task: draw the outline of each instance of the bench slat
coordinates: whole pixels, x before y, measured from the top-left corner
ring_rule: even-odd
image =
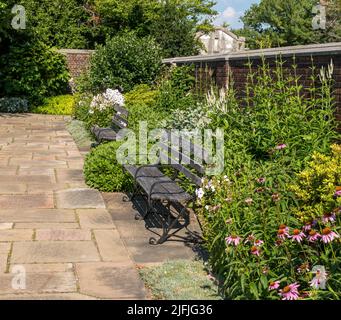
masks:
[[[129,111],[124,108],[120,106],[116,106],[115,104],[114,108],[119,114],[125,116],[127,118],[129,115]]]

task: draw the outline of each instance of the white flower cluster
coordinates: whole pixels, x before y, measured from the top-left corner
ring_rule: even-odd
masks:
[[[117,90],[107,89],[105,93],[103,95],[106,100],[114,104],[115,105],[123,107],[125,104],[124,96]]]
[[[94,97],[90,105],[90,109],[88,113],[93,114],[95,110],[102,112],[106,110],[115,106],[118,106],[123,107],[125,103],[124,97],[118,90],[108,89],[107,89],[105,93],[97,95]]]

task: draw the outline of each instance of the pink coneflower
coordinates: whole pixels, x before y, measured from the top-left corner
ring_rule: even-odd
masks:
[[[297,268],[298,273],[302,274],[303,273],[308,272],[310,271],[310,267],[309,263],[305,263],[301,265]]]
[[[322,241],[325,243],[329,243],[333,241],[334,239],[339,238],[339,235],[333,231],[329,228],[325,228],[324,230],[323,228],[322,235]]]
[[[264,184],[266,182],[266,178],[262,177],[258,179],[257,178],[257,182],[260,184]]]
[[[227,245],[231,245],[232,244],[236,246],[238,246],[241,240],[241,238],[237,236],[228,236],[230,237],[226,237],[225,240],[227,244]]]
[[[255,240],[254,234],[253,236],[252,234],[250,235],[246,238],[245,243],[253,243]]]
[[[259,247],[264,244],[264,241],[260,240],[256,240],[254,243],[255,246],[258,247]]]
[[[336,220],[336,215],[333,213],[327,213],[326,215],[325,213],[322,219],[322,222],[326,224],[330,222],[330,223],[334,223]]]
[[[281,224],[279,227],[279,229],[282,229],[286,231],[284,232],[289,232],[289,228],[284,224]]]
[[[245,202],[247,205],[251,205],[253,203],[253,199],[251,198],[247,198],[245,201]]]
[[[296,300],[299,298],[299,294],[298,290],[297,290],[299,286],[296,282],[285,287],[281,290],[280,289],[280,294],[282,298],[282,300]]]
[[[309,232],[312,228],[312,223],[310,222],[308,223],[307,223],[302,227],[304,228],[302,228],[304,232]]]
[[[275,149],[278,150],[282,150],[286,148],[288,146],[285,144],[280,144],[276,146]]]
[[[268,289],[269,291],[273,290],[277,290],[280,286],[280,281],[273,281],[275,282],[270,282],[269,285]]]
[[[277,246],[277,247],[283,244],[283,240],[279,239],[278,238],[275,242],[275,246]]]
[[[298,229],[295,229],[292,236],[288,236],[294,241],[296,241],[300,244],[303,239],[304,237],[305,239],[305,234]]]
[[[314,243],[312,242],[316,242],[320,237],[321,239],[321,236],[317,231],[313,230],[312,229],[309,233],[308,238],[307,236],[308,241]]]
[[[282,240],[285,240],[289,235],[287,231],[285,230],[287,229],[279,229],[277,235],[278,238]]]
[[[259,256],[260,255],[260,251],[258,247],[257,246],[253,246],[251,249],[251,254],[254,255]]]

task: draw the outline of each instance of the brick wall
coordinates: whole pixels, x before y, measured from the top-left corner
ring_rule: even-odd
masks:
[[[297,67],[297,73],[300,77],[300,83],[306,88],[311,85],[311,68],[313,63],[318,70],[323,66],[326,67],[333,60],[334,68],[333,78],[335,82],[334,91],[336,106],[336,116],[340,124],[341,131],[341,43],[331,43],[329,44],[288,47],[262,50],[252,50],[224,55],[201,56],[165,59],[163,63],[180,65],[187,64],[191,64],[195,65],[195,74],[197,81],[197,87],[200,91],[208,89],[213,83],[221,87],[226,86],[229,75],[231,73],[238,95],[243,95],[249,69],[248,62],[252,63],[253,68],[262,63],[262,56],[274,69],[276,59],[281,58],[284,63],[284,68],[286,73],[290,73],[291,67],[295,60]]]
[[[88,67],[90,58],[93,52],[92,50],[84,50],[66,49],[62,49],[58,51],[64,55],[65,55],[67,62],[68,68],[70,72],[72,78],[76,78],[82,74]]]

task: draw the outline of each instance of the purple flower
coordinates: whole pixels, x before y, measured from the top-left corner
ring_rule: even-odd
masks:
[[[280,286],[280,281],[273,281],[275,282],[270,282],[268,289],[269,291],[273,290],[277,290]]]

